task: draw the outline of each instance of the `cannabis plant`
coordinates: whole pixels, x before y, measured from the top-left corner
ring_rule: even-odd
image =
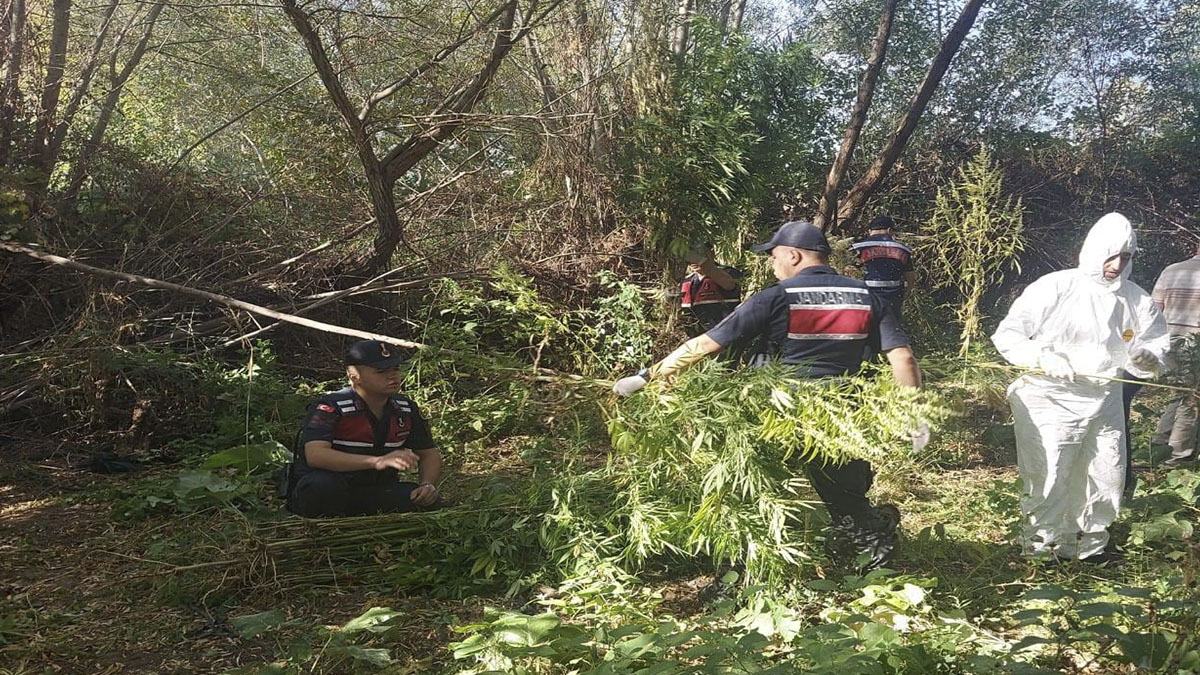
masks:
[[[939,289],[953,288],[959,297],[956,315],[960,328],[960,354],[965,356],[972,341],[980,335],[983,316],[980,306],[982,298],[989,286],[1000,281],[1005,271],[1019,269],[1019,256],[1024,248],[1023,225],[1023,209],[1019,200],[1004,196],[1002,189],[1002,172],[991,160],[986,148],[982,148],[960,173],[957,183],[938,191],[933,216],[925,226],[923,242],[918,251],[933,286]]]
[[[933,394],[899,386],[875,370],[859,378],[798,379],[791,370],[779,366],[730,372],[718,363],[707,363],[680,376],[669,389],[649,388],[618,407],[608,423],[614,450],[608,469],[618,493],[618,508],[625,525],[622,558],[631,564],[668,551],[710,556],[717,561],[745,565],[748,579],[763,580],[795,573],[791,568],[807,557],[805,512],[813,506],[802,469],[805,462],[838,463],[854,459],[881,459],[893,453],[909,451],[908,434],[918,419],[939,423],[948,410]]]

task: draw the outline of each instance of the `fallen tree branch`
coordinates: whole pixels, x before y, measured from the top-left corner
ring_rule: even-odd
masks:
[[[255,314],[325,332],[363,339],[371,339],[406,348],[432,351],[449,355],[463,357],[457,352],[426,344],[312,320],[281,312],[226,296],[144,276],[100,268],[25,246],[6,242],[0,242],[0,250],[25,255],[52,264],[98,276],[116,279],[152,288],[174,292],[214,302]],[[543,382],[567,382],[611,388],[612,382],[535,366],[528,369],[493,366],[493,370],[509,372]]]
[[[379,291],[390,287],[390,286],[376,287],[372,287],[387,278],[407,269],[409,266],[394,268],[358,285],[327,294],[323,294],[312,302],[293,311],[293,315],[297,316],[329,304],[347,296]],[[229,340],[222,344],[222,348],[232,346],[263,334],[280,325],[280,321],[259,328],[253,331]],[[427,283],[437,276],[431,276],[418,280],[390,285],[400,287],[416,285]]]
[[[0,250],[26,255],[42,261],[99,276],[118,279],[128,282],[187,295],[222,304],[252,313],[326,332],[364,339],[371,339],[406,348],[417,349],[428,349],[432,347],[425,344],[312,320],[281,312],[226,296],[143,276],[99,268],[24,246],[0,241]]]

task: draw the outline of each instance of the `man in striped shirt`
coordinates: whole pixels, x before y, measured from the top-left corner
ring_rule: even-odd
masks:
[[[1178,357],[1183,342],[1191,336],[1192,340],[1200,339],[1194,336],[1200,335],[1200,247],[1196,255],[1189,259],[1167,266],[1160,275],[1152,293],[1152,299],[1163,312],[1172,338],[1173,346]],[[1197,458],[1196,437],[1198,410],[1199,406],[1195,395],[1186,395],[1168,405],[1159,423],[1153,441],[1159,444],[1170,445],[1171,457],[1165,462],[1169,465],[1178,465],[1190,462]]]

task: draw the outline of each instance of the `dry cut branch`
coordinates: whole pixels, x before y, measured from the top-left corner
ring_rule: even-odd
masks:
[[[148,277],[94,267],[74,260],[36,250],[32,248],[6,242],[0,242],[0,250],[26,255],[42,261],[99,276],[116,279],[149,287],[170,291],[203,299],[282,321],[326,332],[364,339],[372,339],[411,349],[426,349],[431,347],[425,344],[312,320],[281,312],[226,296]]]

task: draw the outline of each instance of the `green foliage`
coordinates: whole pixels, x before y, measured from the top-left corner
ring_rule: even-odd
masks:
[[[21,234],[22,229],[27,223],[32,213],[28,198],[24,191],[18,186],[18,182],[6,172],[0,172],[0,241],[7,241],[15,239]]]
[[[850,578],[843,584],[823,583],[789,596],[751,587],[746,603],[738,610],[725,601],[713,611],[690,619],[645,618],[589,627],[567,622],[553,613],[531,616],[491,609],[485,613],[484,621],[456,628],[469,636],[451,645],[455,658],[473,664],[457,672],[464,674],[561,672],[554,667],[595,675],[625,673],[681,673],[714,674],[740,672],[787,673],[862,673],[939,672],[965,660],[966,649],[995,654],[1008,645],[952,617],[935,617],[924,599],[923,581],[905,579],[885,580],[876,575],[866,578]],[[810,603],[818,592],[832,599],[818,616],[807,615],[795,605]],[[889,607],[881,622],[865,614]],[[844,591],[830,597],[828,591]]]
[[[775,50],[735,36],[726,39],[714,24],[699,19],[692,24],[693,46],[670,81],[669,103],[638,118],[633,124],[624,162],[632,176],[626,190],[637,221],[649,226],[652,244],[673,254],[681,254],[696,241],[731,241],[783,195],[794,195],[797,187],[821,171],[812,157],[819,154],[815,130],[826,110],[823,97],[815,95],[824,69],[800,42]]]
[[[1181,600],[1170,585],[1180,579],[1161,581],[1155,588],[1117,587],[1108,592],[1096,591],[1081,591],[1054,584],[1040,586],[1025,593],[1023,599],[1028,607],[1011,615],[1018,626],[1033,627],[1035,631],[1012,646],[1014,655],[1028,649],[1053,663],[1061,662],[1070,651],[1088,653],[1093,664],[1112,667],[1130,666],[1153,672],[1178,672],[1183,663],[1190,663],[1189,672],[1199,663],[1195,633],[1200,605],[1195,599]]]
[[[750,580],[777,579],[793,574],[791,568],[809,555],[801,541],[808,504],[800,475],[802,462],[843,462],[853,459],[878,459],[903,450],[917,418],[937,424],[947,415],[945,404],[927,392],[901,387],[888,378],[872,373],[856,378],[800,379],[782,367],[745,369],[732,376],[720,363],[709,363],[681,375],[666,392],[651,388],[620,406],[608,422],[615,454],[609,463],[629,524],[624,559],[638,561],[670,551],[710,555],[719,561],[744,562]]]
[[[371,645],[384,644],[404,628],[404,614],[385,607],[373,607],[340,626],[311,626],[298,619],[288,619],[279,609],[232,617],[229,622],[240,638],[246,641],[270,640],[278,658],[271,663],[244,667],[226,671],[227,675],[264,675],[268,673],[286,675],[313,672],[312,668],[320,663],[323,672],[354,673],[375,673],[394,664],[390,648]],[[276,637],[280,632],[289,629],[289,638],[285,640]]]
[[[934,212],[922,231],[926,238],[918,251],[935,288],[954,288],[961,298],[955,314],[960,325],[960,357],[967,354],[971,344],[981,333],[982,311],[980,305],[985,292],[993,285],[1001,281],[1005,272],[1019,268],[1019,255],[1024,249],[1023,226],[1023,209],[1019,200],[1004,196],[1002,189],[1002,172],[993,163],[985,146],[961,171],[958,183],[938,191]]]
[[[585,345],[595,365],[594,372],[602,373],[609,372],[616,368],[635,368],[648,361],[655,347],[654,317],[650,313],[651,309],[639,287],[622,280],[610,272],[602,271],[596,276],[599,283],[609,294],[597,298],[590,309],[583,313],[581,344]]]
[[[187,513],[214,507],[231,507],[239,510],[257,507],[257,498],[267,484],[265,474],[278,469],[291,459],[291,450],[275,442],[238,446],[221,451],[207,457],[195,468],[182,469],[170,478],[153,480],[143,484],[131,495],[114,504],[114,517],[123,520],[140,520],[152,514],[173,511]]]

